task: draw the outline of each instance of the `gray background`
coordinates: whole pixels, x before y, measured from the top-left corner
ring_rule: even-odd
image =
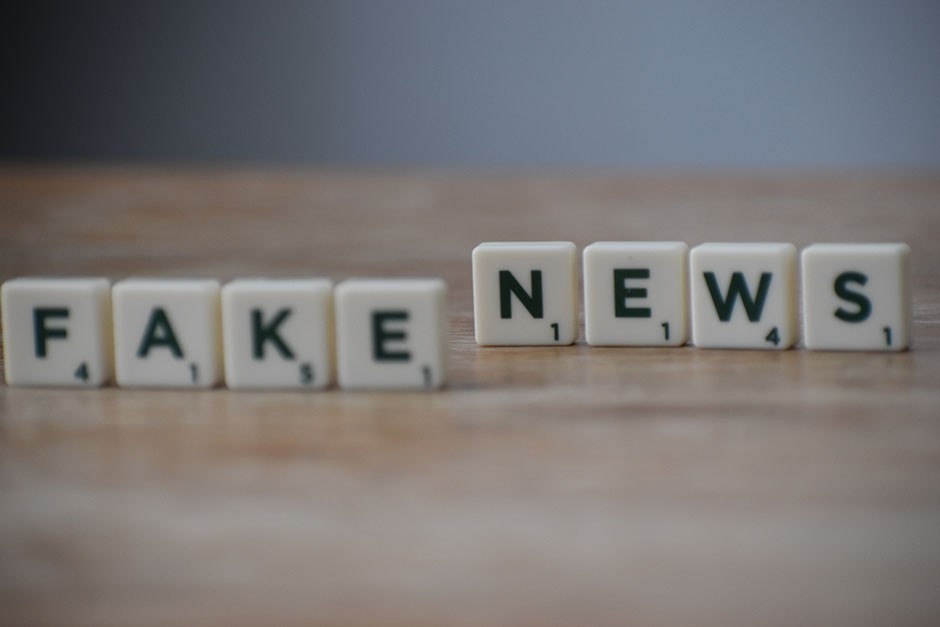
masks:
[[[871,2],[839,0],[801,2],[660,0],[622,2],[502,1],[346,1],[336,2],[103,2],[27,3],[2,9],[3,88],[0,109],[0,160],[213,161],[351,164],[540,165],[685,167],[842,166],[939,166],[940,154],[940,1]]]

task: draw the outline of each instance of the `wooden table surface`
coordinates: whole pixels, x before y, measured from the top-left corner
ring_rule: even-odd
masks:
[[[353,172],[201,169],[29,168],[0,167],[0,280],[22,275],[187,276],[443,276],[450,286],[451,385],[441,393],[270,393],[0,388],[0,624],[73,626],[440,625],[940,625],[940,173],[818,173],[670,175],[552,172]],[[789,241],[801,247],[816,241],[907,241],[913,248],[914,348],[903,354],[725,351],[572,347],[478,348],[472,337],[470,251],[481,240],[573,240],[580,248],[596,240]]]

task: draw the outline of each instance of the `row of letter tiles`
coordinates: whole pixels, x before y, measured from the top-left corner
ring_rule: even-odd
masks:
[[[798,342],[797,251],[791,243],[707,243],[690,250],[684,242],[595,242],[583,251],[585,333],[588,344],[606,346],[683,346],[690,338],[690,310],[692,343],[701,348],[789,349]],[[907,244],[815,244],[802,251],[804,343],[811,350],[903,351],[910,345],[911,305]],[[472,253],[475,333],[479,345],[569,345],[577,339],[577,250],[572,242],[481,243]]]
[[[446,379],[446,284],[440,279],[351,279],[336,287],[327,279],[238,279],[223,286],[212,280],[128,279],[113,285],[103,278],[52,279],[24,278],[5,282],[0,290],[6,383],[13,385],[100,386],[112,380],[124,387],[209,388],[224,382],[232,389],[323,389],[336,380],[345,389],[431,389],[443,386]]]

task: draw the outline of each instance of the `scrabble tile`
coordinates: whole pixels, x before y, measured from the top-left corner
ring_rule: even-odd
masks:
[[[597,242],[585,248],[583,253],[585,328],[586,341],[592,345],[623,346],[680,346],[686,343],[688,336],[687,298],[688,286],[687,266],[688,258],[688,246],[683,242]]]
[[[734,244],[708,243],[694,248],[690,254],[690,273],[693,344],[703,348],[788,349],[797,342],[796,248],[789,243],[750,243]]]
[[[446,285],[441,279],[353,279],[342,283],[335,289],[335,308],[338,375],[339,386],[348,389],[417,389],[442,387],[446,378]]]
[[[327,279],[264,280],[256,279],[239,279],[226,284],[221,291],[225,374],[226,386],[235,389],[268,388],[290,388],[321,389],[329,385],[333,377],[333,318],[332,283]]]
[[[900,351],[909,347],[912,309],[909,276],[909,246],[899,243],[876,244],[817,244],[807,247],[802,254],[803,306],[805,331],[804,341],[807,348],[815,350],[867,350]]]
[[[99,386],[109,382],[113,375],[111,312],[111,290],[109,280],[101,278],[22,278],[6,281],[0,291],[0,306],[2,310],[3,344],[6,382],[11,385],[44,385],[86,387]]]
[[[219,383],[222,377],[222,352],[219,283],[213,280],[128,279],[115,284],[112,293],[113,306],[116,380],[120,386],[149,387],[211,387]]]
[[[495,242],[479,244],[473,251],[472,259],[475,338],[479,345],[564,345],[573,343],[578,337],[577,323],[578,286],[576,246],[570,242]]]

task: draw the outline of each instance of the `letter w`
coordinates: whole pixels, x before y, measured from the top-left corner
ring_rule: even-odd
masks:
[[[767,272],[761,274],[756,297],[752,299],[751,294],[742,272],[733,272],[726,298],[722,295],[714,272],[705,272],[704,277],[719,318],[723,323],[731,320],[735,303],[739,294],[749,321],[756,322],[760,320],[772,278],[772,274]]]

